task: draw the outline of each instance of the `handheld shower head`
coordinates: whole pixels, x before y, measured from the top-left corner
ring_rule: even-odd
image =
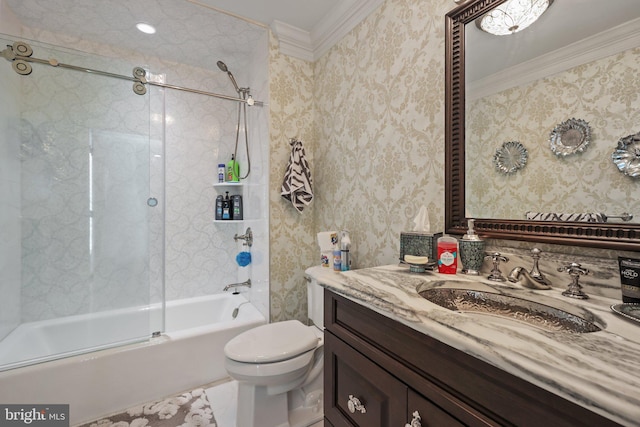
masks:
[[[239,87],[233,75],[228,69],[227,65],[222,61],[217,61],[217,65],[220,69],[221,71],[226,72],[230,79],[236,91],[236,92],[240,93],[241,92]]]
[[[217,66],[224,72],[228,72],[228,69],[225,63],[224,62],[219,60],[218,62],[217,60]]]

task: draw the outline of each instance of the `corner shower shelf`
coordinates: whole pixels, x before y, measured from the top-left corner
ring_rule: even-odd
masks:
[[[223,182],[219,183],[214,183],[213,186],[219,188],[226,188],[224,187],[230,188],[234,188],[243,187],[244,185],[244,183],[240,182]]]
[[[220,182],[212,184],[214,188],[221,193],[226,190],[230,191],[234,189],[239,189],[239,194],[242,195],[243,191],[244,183],[242,182],[224,181],[226,182]],[[233,223],[237,224],[242,223],[246,221],[245,219],[239,220],[215,220],[214,218],[213,223],[224,223],[233,224]]]

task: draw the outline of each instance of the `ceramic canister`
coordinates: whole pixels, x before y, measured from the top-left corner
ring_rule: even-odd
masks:
[[[462,273],[470,275],[478,275],[483,263],[485,255],[484,253],[485,243],[474,231],[474,219],[468,219],[468,231],[459,242],[460,259],[462,264]]]
[[[463,274],[478,275],[483,263],[485,254],[484,255],[485,243],[483,240],[466,240],[462,239],[459,241],[460,259],[463,267],[462,272]]]

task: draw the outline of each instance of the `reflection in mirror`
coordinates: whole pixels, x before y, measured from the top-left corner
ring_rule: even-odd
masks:
[[[640,40],[619,42],[620,38],[640,33],[640,0],[584,0],[578,3],[562,1],[554,2],[540,19],[521,32],[504,36],[495,36],[470,25],[465,26],[466,60],[466,158],[475,160],[466,162],[466,215],[470,217],[516,219],[526,219],[526,212],[606,213],[608,221],[615,221],[614,216],[624,212],[635,214],[634,223],[640,219],[640,190],[640,181],[621,174],[610,157],[620,138],[640,131],[640,79],[635,78],[640,62]],[[502,175],[492,164],[492,155],[505,141],[519,141],[529,152],[529,164],[516,174]],[[576,18],[567,22],[567,15]]]
[[[640,246],[640,179],[621,173],[611,157],[622,139],[640,132],[640,80],[635,77],[640,66],[640,0],[581,0],[577,2],[555,1],[539,19],[523,31],[502,36],[488,34],[477,27],[475,21],[505,0],[469,0],[447,14],[446,67],[446,150],[445,227],[448,233],[463,234],[466,218],[475,217],[478,231],[488,237],[637,250]],[[517,141],[528,151],[527,165],[512,173],[501,173],[495,166],[494,153],[508,141]],[[563,213],[554,219],[535,213]],[[581,223],[595,218],[606,223]],[[558,145],[552,150],[550,141],[555,138]]]

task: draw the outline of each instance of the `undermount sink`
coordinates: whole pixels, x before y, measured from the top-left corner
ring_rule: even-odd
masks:
[[[518,289],[502,288],[491,286],[478,282],[454,281],[438,281],[419,285],[417,291],[422,297],[444,308],[454,311],[485,314],[522,322],[551,331],[561,331],[577,333],[584,333],[602,331],[606,325],[592,313],[580,307],[551,298],[535,294],[535,301],[518,294],[526,292]]]

